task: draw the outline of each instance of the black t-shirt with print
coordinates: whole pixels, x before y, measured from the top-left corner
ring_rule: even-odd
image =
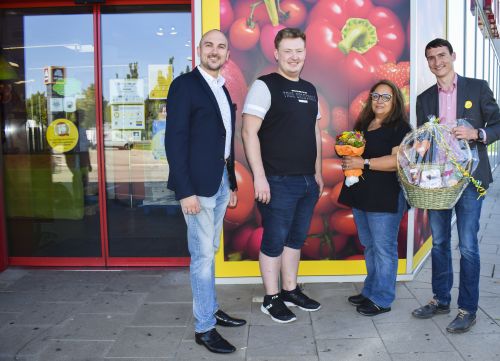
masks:
[[[298,81],[291,81],[276,72],[258,78],[267,85],[271,95],[271,105],[264,118],[258,134],[260,142],[263,164],[266,175],[306,175],[315,173],[315,163],[317,154],[316,145],[315,128],[318,111],[317,93],[315,87],[310,83],[302,79]]]

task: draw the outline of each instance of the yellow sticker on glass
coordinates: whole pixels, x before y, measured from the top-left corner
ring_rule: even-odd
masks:
[[[64,153],[69,151],[73,149],[77,145],[79,137],[78,129],[73,122],[67,119],[60,118],[55,120],[48,126],[46,134],[47,141],[49,145],[54,151],[56,153]]]

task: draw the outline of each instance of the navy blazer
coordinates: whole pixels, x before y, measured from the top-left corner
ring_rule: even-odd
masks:
[[[168,188],[174,191],[178,200],[194,195],[209,197],[215,195],[219,188],[221,183],[225,161],[224,154],[225,148],[226,132],[220,110],[214,94],[198,69],[196,68],[190,72],[175,78],[170,87],[167,99],[167,118],[165,134],[165,147],[169,167]],[[223,88],[231,108],[232,135],[231,140],[231,154],[227,166],[230,186],[230,190],[236,190],[236,181],[234,167],[234,149],[235,107],[226,88]]]
[[[492,143],[500,138],[500,113],[498,105],[487,82],[483,80],[458,76],[457,81],[457,108],[456,113],[457,119],[463,118],[467,118],[474,128],[482,128],[485,130],[488,144]],[[427,89],[417,97],[416,111],[417,115],[417,125],[419,126],[428,120],[429,115],[439,116],[439,106],[438,89],[437,84]],[[479,164],[473,175],[476,179],[481,181],[484,188],[488,188],[489,185],[493,180],[487,152],[487,146],[481,142],[473,142],[470,146],[477,146],[479,158]],[[465,104],[469,100],[473,105],[468,109],[465,108]]]

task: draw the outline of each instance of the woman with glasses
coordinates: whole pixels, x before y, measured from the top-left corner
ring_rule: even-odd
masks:
[[[401,141],[411,129],[406,114],[403,96],[398,88],[391,81],[381,80],[372,87],[364,108],[357,119],[354,130],[363,131],[366,141],[365,150],[362,157],[344,156],[342,162],[343,169],[363,169],[363,174],[359,182],[349,187],[344,184],[339,197],[339,202],[352,207],[360,241],[365,248],[364,252],[367,271],[367,275],[361,293],[348,298],[349,303],[355,306],[358,313],[367,316],[371,316],[390,311],[395,294],[398,260],[397,241],[400,222],[407,205],[396,176],[397,164],[396,154]]]

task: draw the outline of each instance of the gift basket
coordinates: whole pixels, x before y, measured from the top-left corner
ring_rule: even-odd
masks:
[[[470,181],[475,185],[478,191],[479,197],[484,195],[486,191],[471,175],[477,166],[478,160],[476,147],[471,148],[466,140],[456,138],[453,134],[451,129],[455,126],[460,125],[471,127],[465,119],[460,119],[452,126],[439,124],[439,120],[432,116],[429,121],[406,136],[401,143],[397,156],[398,177],[407,199],[411,206],[424,209],[452,209]]]

